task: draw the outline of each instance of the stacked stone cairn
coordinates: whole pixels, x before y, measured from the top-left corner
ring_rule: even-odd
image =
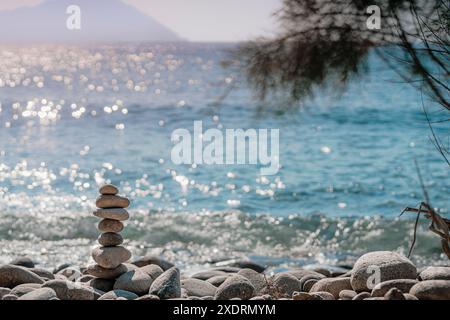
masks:
[[[114,185],[108,184],[101,187],[99,191],[100,195],[95,202],[98,209],[94,211],[94,215],[102,219],[98,225],[98,230],[102,232],[98,239],[100,246],[95,248],[92,252],[92,256],[96,264],[89,266],[88,271],[91,275],[101,279],[115,279],[127,271],[127,267],[123,264],[131,258],[131,252],[120,244],[124,243],[120,233],[124,227],[122,221],[128,220],[129,214],[126,209],[130,204],[129,199],[118,195],[119,191]]]

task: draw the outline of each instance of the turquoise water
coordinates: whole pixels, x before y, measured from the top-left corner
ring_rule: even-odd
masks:
[[[411,238],[414,216],[396,217],[405,206],[415,206],[423,199],[413,159],[418,160],[434,206],[444,214],[448,212],[449,171],[430,141],[430,132],[422,111],[419,92],[405,84],[374,56],[370,57],[368,74],[351,82],[347,91],[338,96],[330,90],[320,92],[301,107],[282,105],[288,112],[271,112],[266,110],[278,108],[282,100],[272,99],[262,108],[239,75],[220,66],[232,45],[194,44],[160,45],[136,45],[123,46],[77,47],[45,46],[0,48],[0,260],[6,261],[19,252],[35,256],[44,266],[66,261],[85,263],[98,232],[90,215],[99,184],[113,182],[132,200],[132,218],[125,231],[134,254],[160,253],[186,267],[234,257],[248,257],[277,268],[307,263],[347,263],[366,250],[388,249],[406,251]],[[179,127],[193,130],[193,123],[200,120],[206,128],[280,128],[280,170],[277,175],[262,177],[258,165],[176,166],[171,161],[171,132]],[[418,263],[442,261],[438,239],[427,232],[425,220],[420,230],[415,259]],[[444,140],[449,133],[444,127],[435,129]],[[234,87],[224,100],[219,99],[230,87]],[[441,116],[432,108],[433,119]]]

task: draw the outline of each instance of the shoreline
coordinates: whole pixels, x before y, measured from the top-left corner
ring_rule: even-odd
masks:
[[[168,261],[156,256],[147,256],[122,264],[126,266],[120,274],[109,279],[94,277],[90,272],[91,265],[82,267],[68,264],[57,267],[53,270],[38,267],[29,257],[23,257],[0,266],[0,296],[2,300],[339,300],[385,300],[450,299],[450,263],[445,266],[430,266],[419,269],[408,259],[398,253],[387,251],[379,251],[366,254],[359,258],[351,269],[340,266],[317,266],[317,268],[294,268],[281,272],[267,272],[267,268],[249,260],[231,261],[213,266],[194,273],[187,274]],[[380,272],[378,281],[376,273],[367,272],[369,267]]]

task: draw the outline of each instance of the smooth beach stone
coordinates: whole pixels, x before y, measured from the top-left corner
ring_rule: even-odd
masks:
[[[317,297],[318,296],[313,296],[313,295],[306,292],[297,292],[297,291],[293,293],[292,298],[294,300],[323,300]]]
[[[181,285],[186,291],[187,296],[194,296],[198,297],[209,296],[214,296],[216,292],[217,288],[213,285],[203,280],[201,280],[193,278],[187,278],[189,279],[185,279],[181,280]]]
[[[126,263],[122,263],[126,266],[127,270],[127,272],[130,271],[140,269],[134,265],[130,263],[124,262]]]
[[[50,300],[53,298],[57,298],[56,293],[53,289],[49,288],[40,288],[35,290],[21,296],[18,300]]]
[[[329,292],[325,291],[320,291],[318,292],[310,293],[311,295],[312,296],[317,298],[321,300],[336,300],[335,296]]]
[[[371,296],[374,297],[383,297],[389,290],[393,288],[397,288],[399,290],[404,293],[408,293],[413,286],[419,282],[417,280],[407,279],[394,279],[396,280],[391,280],[379,283],[379,284],[375,286],[372,290]]]
[[[1,299],[5,301],[8,300],[18,300],[19,297],[12,294],[8,294],[6,295]]]
[[[12,265],[21,266],[27,268],[33,268],[35,267],[35,263],[34,262],[31,258],[27,257],[18,257],[10,262],[9,264]]]
[[[114,233],[118,233],[122,231],[124,227],[123,223],[119,221],[110,219],[104,219],[100,221],[97,227],[100,232],[107,233],[109,232]]]
[[[242,276],[238,275],[233,275],[227,279],[223,284],[218,287],[214,297],[215,300],[229,300],[234,298],[238,298],[243,300],[247,300],[253,297],[255,292],[255,288],[248,279]]]
[[[319,281],[319,279],[308,279],[310,280],[306,280],[303,284],[302,287],[302,291],[307,292],[309,292],[313,286],[313,285]]]
[[[101,296],[105,294],[106,292],[99,289],[93,288],[94,296],[94,300],[98,300]]]
[[[300,292],[301,290],[301,284],[299,280],[294,276],[292,274],[285,272],[284,272],[276,274],[273,278],[272,285],[274,286],[276,291],[283,295],[287,297],[291,297],[294,291],[295,292]]]
[[[263,266],[250,260],[240,260],[230,259],[232,260],[221,261],[216,264],[217,268],[230,267],[241,269],[246,269],[244,268],[252,269],[258,272],[263,272],[266,268]]]
[[[54,277],[55,280],[68,280],[67,277],[63,276],[65,275],[59,274],[55,274]],[[47,279],[45,282],[48,281]],[[51,280],[53,280],[52,278]]]
[[[116,290],[123,290],[135,293],[140,296],[148,293],[153,280],[149,275],[138,269],[136,270],[128,271],[116,279],[113,289]]]
[[[0,287],[13,288],[20,284],[29,283],[36,283],[41,284],[44,282],[42,278],[30,271],[24,267],[13,265],[0,265]]]
[[[450,300],[450,280],[428,280],[426,281],[422,281],[418,283],[412,287],[409,293],[416,297],[420,300]]]
[[[115,300],[120,297],[124,298],[128,300],[134,300],[138,298],[138,294],[137,296],[135,293],[123,290],[114,290],[106,293],[99,298],[97,299],[100,300]]]
[[[257,294],[267,286],[267,281],[264,275],[264,274],[256,272],[255,270],[246,268],[245,269],[241,269],[237,274],[243,276],[249,280],[251,282],[255,289],[255,294]]]
[[[354,296],[352,300],[365,300],[366,298],[370,298],[371,296],[372,295],[368,292],[360,292],[362,293],[358,293],[355,297]]]
[[[406,300],[419,300],[418,298],[413,295],[408,293],[405,293],[403,294]]]
[[[127,210],[122,208],[111,208],[107,209],[98,209],[92,213],[99,218],[110,219],[120,221],[124,221],[129,219],[129,214]]]
[[[266,267],[259,264],[255,262],[248,260],[239,260],[241,261],[237,261],[231,264],[232,267],[237,267],[243,269],[251,269],[257,272],[261,273],[265,271]]]
[[[123,243],[123,238],[120,234],[111,232],[107,232],[101,234],[98,239],[99,244],[100,244],[103,246],[117,246]]]
[[[53,274],[57,274],[59,271],[68,267],[73,266],[73,264],[69,263],[64,263],[58,266],[53,270]]]
[[[307,286],[309,287],[307,289],[305,284],[309,282],[309,285],[312,285],[311,284],[310,280],[315,280],[315,282],[314,283],[321,279],[323,279],[326,277],[322,275],[317,273],[318,274],[309,274],[304,276],[299,279],[301,291],[309,292],[312,286]]]
[[[111,184],[106,184],[99,188],[99,193],[103,195],[115,195],[119,193],[119,191],[117,187]]]
[[[326,277],[336,277],[341,276],[346,274],[350,271],[349,269],[337,266],[329,265],[323,265],[313,264],[311,265],[305,265],[303,268],[306,270],[310,270],[323,275]]]
[[[0,301],[3,297],[4,296],[8,294],[10,294],[11,290],[12,289],[1,287],[0,290]]]
[[[84,275],[77,280],[78,282],[87,283],[92,280],[97,278],[93,277],[95,276],[89,275]]]
[[[406,299],[403,294],[403,292],[396,288],[392,288],[384,295],[384,299],[387,300],[406,300]]]
[[[352,290],[351,281],[350,283],[350,278],[327,278],[319,280],[317,283],[315,283],[309,292],[311,293],[322,292],[327,292],[332,294],[335,299],[339,299],[339,293],[343,290]]]
[[[219,287],[227,278],[231,276],[232,275],[226,274],[228,275],[215,276],[206,280],[208,282],[217,287]]]
[[[98,278],[107,279],[115,279],[118,277],[123,273],[127,272],[128,271],[127,267],[123,264],[121,264],[116,268],[111,269],[105,268],[102,267],[97,264],[93,264],[89,266],[88,267],[87,272],[91,275]]]
[[[156,300],[160,300],[160,298],[158,296],[149,294],[145,294],[147,295],[144,295],[136,299],[137,300],[151,300],[155,301]]]
[[[95,278],[91,280],[86,284],[95,289],[100,290],[104,292],[108,292],[113,290],[115,281],[114,279],[107,279]]]
[[[175,265],[163,259],[156,256],[150,255],[146,255],[148,256],[141,257],[133,261],[132,264],[137,266],[138,267],[143,267],[149,265],[157,265],[163,269],[165,271],[169,270],[171,268]]]
[[[307,276],[311,276],[311,279],[318,279],[325,278],[325,276],[324,275],[317,272],[311,270],[301,269],[292,269],[285,272],[291,274],[294,276],[299,280]]]
[[[116,268],[124,262],[128,261],[131,257],[131,252],[125,248],[121,246],[117,246],[115,247],[99,247],[95,248],[92,252],[92,256],[95,262],[102,267],[112,269]]]
[[[91,288],[80,283],[76,283],[66,280],[50,280],[43,284],[41,288],[49,288],[53,289],[56,293],[57,297],[61,300],[94,300],[94,292],[93,288]]]
[[[55,277],[53,273],[45,269],[39,268],[30,268],[29,270],[39,276],[43,278],[52,279],[56,278]]]
[[[105,209],[112,208],[126,208],[130,205],[130,201],[127,198],[115,195],[102,195],[96,199],[96,206],[99,208]]]
[[[228,266],[223,266],[221,267],[215,267],[208,270],[215,271],[222,271],[226,273],[236,273],[240,271],[242,269],[240,268]]]
[[[450,267],[428,267],[422,271],[419,276],[420,279],[424,281],[429,280],[450,280]]]
[[[346,300],[351,300],[358,294],[355,291],[351,290],[343,290],[339,292],[339,299]]]
[[[71,266],[58,271],[57,275],[62,275],[66,278],[71,281],[74,281],[78,279],[83,275],[78,267]]]
[[[12,289],[10,293],[19,297],[23,295],[33,291],[41,287],[41,284],[31,283],[26,283],[17,286]]]
[[[165,272],[152,282],[149,292],[149,294],[157,295],[161,299],[166,299],[177,298],[181,297],[181,288],[180,273],[177,268],[173,267]]]
[[[397,279],[417,279],[417,270],[414,264],[407,258],[395,252],[387,251],[377,251],[368,253],[360,257],[356,262],[354,266],[351,278],[351,283],[353,288],[356,292],[365,291],[369,291],[371,283],[369,278],[373,278],[374,273],[378,271],[380,272],[380,276],[381,282]]]
[[[223,271],[213,270],[206,270],[208,271],[204,271],[198,272],[192,275],[191,278],[195,278],[201,280],[205,280],[205,281],[213,277],[218,276],[222,276],[227,275],[227,273]]]
[[[139,268],[140,270],[148,275],[154,280],[164,273],[164,271],[160,266],[156,265],[149,265]]]

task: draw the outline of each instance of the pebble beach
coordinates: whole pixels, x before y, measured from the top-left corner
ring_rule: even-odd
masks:
[[[99,232],[98,245],[92,251],[92,257],[95,263],[87,266],[78,266],[67,263],[56,267],[52,270],[38,267],[31,257],[20,257],[7,264],[0,265],[0,299],[5,300],[450,300],[450,266],[429,266],[419,270],[409,259],[398,253],[390,251],[379,251],[369,252],[359,257],[351,268],[336,267],[296,268],[276,273],[266,273],[266,266],[250,261],[236,261],[226,266],[217,266],[191,274],[186,274],[171,262],[156,256],[144,256],[131,260],[132,252],[122,245],[124,240],[120,233],[124,228],[123,222],[131,218],[127,208],[131,204],[128,198],[119,195],[119,189],[113,185],[105,185],[100,188],[93,215],[101,219],[97,226]]]

